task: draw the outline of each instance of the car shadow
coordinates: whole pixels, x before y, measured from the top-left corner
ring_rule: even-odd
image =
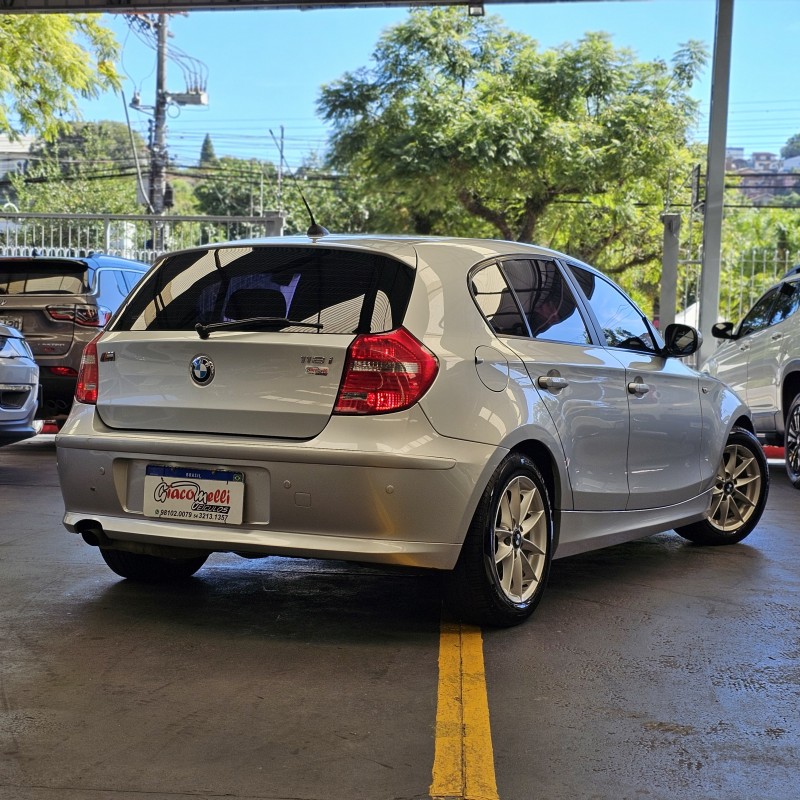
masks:
[[[144,584],[121,579],[111,584],[83,607],[86,614],[137,619],[148,626],[180,626],[210,633],[235,631],[239,635],[315,641],[355,642],[389,638],[402,640],[437,631],[441,612],[441,573],[401,568],[378,568],[334,561],[315,561],[275,557],[251,561],[215,553],[193,578],[172,584]]]

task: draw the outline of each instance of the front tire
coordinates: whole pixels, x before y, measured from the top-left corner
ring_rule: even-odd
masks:
[[[187,579],[193,575],[203,566],[207,559],[207,555],[188,558],[173,559],[107,548],[100,548],[101,555],[105,562],[113,572],[122,577],[139,582],[150,583],[165,583]]]
[[[448,577],[445,594],[447,604],[459,618],[480,625],[508,627],[521,623],[530,616],[541,599],[547,580],[552,557],[553,529],[551,504],[545,484],[535,464],[525,456],[511,453],[500,465],[487,485],[466,536],[458,562]]]
[[[800,394],[798,394],[791,403],[786,419],[784,447],[786,471],[789,479],[795,488],[800,488]]]
[[[740,542],[754,529],[761,517],[767,500],[769,481],[768,465],[762,448],[755,435],[745,429],[734,428],[729,436],[717,471],[710,509],[706,520],[675,529],[681,536],[697,544],[706,545],[720,545]]]

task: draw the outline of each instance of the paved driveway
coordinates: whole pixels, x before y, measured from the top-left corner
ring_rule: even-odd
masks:
[[[225,797],[246,800],[381,800],[430,797],[434,761],[447,730],[442,715],[449,683],[441,680],[442,650],[439,585],[435,574],[323,562],[213,556],[193,581],[176,588],[137,586],[117,579],[96,553],[62,528],[53,437],[44,436],[0,450],[0,798],[6,800],[169,800]],[[490,741],[470,757],[470,724],[462,725],[466,757],[479,758],[495,784],[477,794],[466,780],[450,798],[646,800],[789,800],[800,795],[800,497],[776,464],[768,509],[759,527],[741,546],[699,549],[668,533],[554,563],[548,592],[531,621],[517,629],[463,632],[482,645],[483,669],[463,670],[463,707],[468,710],[467,686],[482,686],[489,705]]]

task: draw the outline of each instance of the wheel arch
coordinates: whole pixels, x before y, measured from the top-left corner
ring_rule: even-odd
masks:
[[[556,523],[558,510],[563,508],[564,492],[562,481],[562,476],[553,453],[543,442],[529,439],[517,444],[510,452],[516,452],[529,458],[536,466],[544,482],[549,496],[553,518],[553,552],[558,548],[559,531]]]

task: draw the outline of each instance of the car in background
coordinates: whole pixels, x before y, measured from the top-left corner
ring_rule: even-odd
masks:
[[[34,255],[21,257],[0,256],[0,324],[10,325],[22,331],[40,368],[42,395],[38,416],[45,419],[62,420],[66,418],[72,403],[81,355],[84,347],[106,323],[130,291],[150,267],[146,263],[100,254],[90,254],[82,257],[58,257]]]
[[[728,383],[750,405],[757,434],[767,444],[783,446],[786,471],[793,485],[800,489],[800,312],[800,268],[795,267],[760,297],[737,325],[731,322],[719,322],[712,327],[712,335],[722,341],[715,353],[702,365],[702,369]]]
[[[192,576],[213,552],[339,559],[445,570],[446,599],[457,615],[479,624],[514,626],[532,613],[543,593],[552,560],[674,528],[689,541],[712,545],[738,543],[754,529],[766,504],[769,471],[746,405],[723,382],[693,370],[681,359],[697,351],[700,335],[687,325],[668,325],[663,337],[621,289],[597,270],[561,253],[522,243],[452,238],[330,236],[316,228],[306,236],[213,244],[163,256],[83,354],[74,407],[56,442],[66,528],[99,549],[110,570],[133,581],[172,581]]]
[[[7,325],[0,325],[0,445],[7,445],[34,436],[37,432],[37,426],[34,419],[38,405],[39,385],[39,370],[30,348],[18,330]]]

